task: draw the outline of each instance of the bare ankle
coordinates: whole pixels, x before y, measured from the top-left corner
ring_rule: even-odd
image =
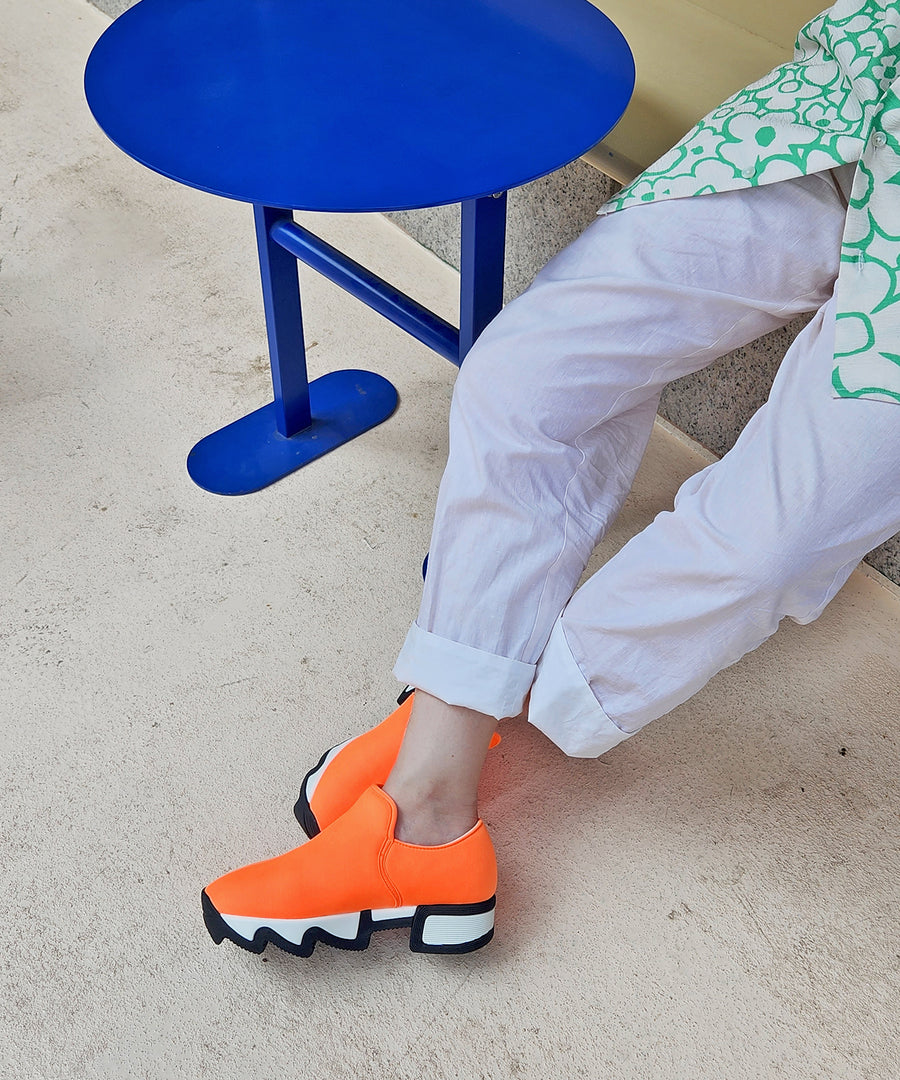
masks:
[[[397,820],[394,837],[402,842],[424,846],[433,846],[450,843],[466,833],[477,823],[478,815],[476,805],[433,796],[425,796],[420,792],[411,792],[389,781],[384,789],[397,805]]]
[[[496,723],[493,718],[466,708],[449,705],[418,690],[396,762],[383,788],[398,806],[397,838],[404,842],[422,845],[434,845],[452,842],[470,830],[477,821],[477,790],[480,773]]]

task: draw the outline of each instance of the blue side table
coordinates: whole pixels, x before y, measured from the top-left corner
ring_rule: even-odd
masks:
[[[307,262],[457,365],[501,306],[507,191],[577,159],[615,125],[628,103],[635,82],[631,52],[617,28],[587,0],[142,0],[109,26],[90,54],[85,73],[86,98],[101,129],[127,154],[163,175],[201,190],[253,203],[275,400],[201,440],[188,456],[189,475],[203,488],[221,494],[242,494],[260,489],[388,418],[397,404],[396,389],[377,373],[339,370],[307,382],[296,259]],[[381,212],[462,203],[460,327],[456,328],[294,222],[292,210]]]

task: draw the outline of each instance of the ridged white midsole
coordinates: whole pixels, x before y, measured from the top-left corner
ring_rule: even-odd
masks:
[[[336,938],[354,942],[359,935],[361,911],[303,919],[268,919],[219,913],[224,922],[242,938],[251,942],[259,929],[271,929],[289,943],[300,945],[307,931],[314,928],[324,931]],[[488,933],[494,926],[494,909],[476,914],[456,914],[450,913],[427,915],[423,923],[422,940],[427,945],[456,945],[474,941]],[[418,908],[414,905],[383,909],[372,909],[371,916],[374,924],[391,922],[395,920],[412,920]]]
[[[307,919],[265,919],[254,917],[221,914],[221,918],[237,933],[247,941],[252,941],[257,931],[263,928],[271,929],[289,943],[300,945],[306,932],[310,929],[317,928],[324,930],[335,937],[351,941],[357,939],[360,922],[360,912],[354,912]]]
[[[425,919],[422,932],[422,942],[427,945],[455,945],[474,941],[488,933],[494,927],[494,909],[490,911],[467,915],[441,914],[430,915]]]

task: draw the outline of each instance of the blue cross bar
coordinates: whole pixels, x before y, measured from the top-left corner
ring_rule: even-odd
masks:
[[[395,409],[399,396],[391,383],[378,374],[360,370],[337,370],[309,383],[307,378],[297,265],[298,258],[364,302],[457,366],[502,305],[506,193],[462,203],[460,330],[294,221],[291,211],[254,205],[274,396],[272,403],[203,438],[192,450],[187,459],[188,473],[200,487],[221,495],[247,494],[270,484],[387,419]]]

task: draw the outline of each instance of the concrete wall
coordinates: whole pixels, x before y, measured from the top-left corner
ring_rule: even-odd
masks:
[[[667,420],[718,455],[730,449],[748,419],[765,400],[773,378],[786,349],[806,320],[800,320],[722,358],[708,369],[672,383],[664,392],[660,412]],[[615,183],[589,164],[579,161],[552,175],[510,193],[506,286],[507,300],[521,292],[545,262],[578,235],[593,219],[597,208],[615,191]],[[388,215],[410,234],[449,263],[458,267],[459,224],[457,207],[439,208]],[[891,539],[870,555],[867,561],[900,585],[900,536]],[[132,6],[131,0],[92,0],[102,10],[113,16]]]

